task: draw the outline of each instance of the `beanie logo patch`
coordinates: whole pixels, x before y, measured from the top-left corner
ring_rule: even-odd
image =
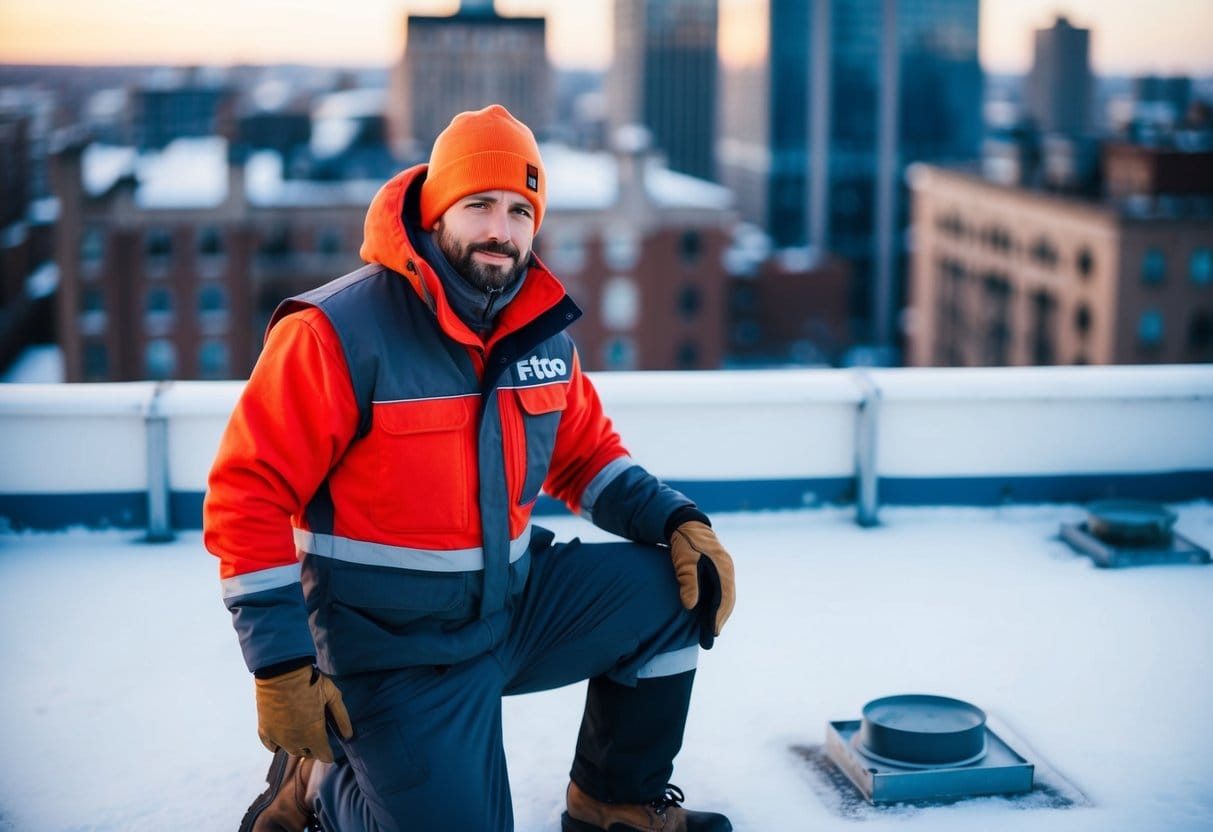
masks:
[[[538,191],[538,178],[539,172],[536,166],[528,164],[526,172],[526,187],[533,191]]]

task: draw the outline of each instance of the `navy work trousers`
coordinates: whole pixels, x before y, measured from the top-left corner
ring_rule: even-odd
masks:
[[[354,725],[354,738],[334,745],[338,760],[320,786],[317,810],[325,832],[506,832],[513,829],[513,814],[502,739],[501,696],[556,688],[589,678],[586,704],[570,776],[588,793],[600,800],[623,803],[645,802],[663,794],[683,735],[698,651],[696,617],[681,607],[677,584],[666,550],[635,543],[583,544],[576,540],[532,551],[531,573],[505,641],[492,652],[450,667],[415,667],[335,678]]]

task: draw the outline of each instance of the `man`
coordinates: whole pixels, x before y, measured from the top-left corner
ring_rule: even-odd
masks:
[[[494,832],[514,827],[502,740],[500,697],[590,680],[561,823],[564,830],[731,830],[724,815],[686,810],[669,778],[682,738],[699,647],[709,648],[734,606],[733,562],[694,503],[630,461],[564,331],[581,313],[530,249],[545,210],[546,176],[532,132],[498,105],[457,115],[435,144],[429,161],[388,181],[369,207],[361,253],[368,266],[282,304],[269,323],[264,350],[229,422],[211,473],[204,510],[205,546],[219,558],[223,589],[255,687],[260,738],[274,754],[266,791],[250,806],[241,830],[380,830]],[[529,518],[541,487],[626,542],[558,544]]]

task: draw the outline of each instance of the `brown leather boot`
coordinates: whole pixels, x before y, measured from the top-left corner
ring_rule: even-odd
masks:
[[[567,810],[562,815],[562,832],[660,832],[730,832],[733,828],[728,818],[721,814],[686,810],[681,805],[685,797],[679,788],[670,784],[661,797],[648,803],[632,804],[615,804],[600,802],[588,795],[574,782],[570,782],[566,795]]]
[[[268,789],[253,801],[241,822],[238,832],[305,832],[319,829],[315,815],[306,798],[309,776],[315,762],[314,758],[303,758],[291,756],[281,749],[276,751],[266,776]]]

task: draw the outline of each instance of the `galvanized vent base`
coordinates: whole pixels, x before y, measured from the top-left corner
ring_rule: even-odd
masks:
[[[869,802],[879,804],[918,801],[942,801],[981,796],[1025,793],[1033,788],[1034,765],[1022,757],[989,728],[985,727],[985,754],[979,760],[963,765],[931,767],[894,765],[889,760],[878,760],[864,751],[859,739],[861,720],[828,722],[825,749],[826,755],[849,779]]]
[[[1210,552],[1173,530],[1163,541],[1133,546],[1104,541],[1094,535],[1086,522],[1075,524],[1062,524],[1060,537],[1079,553],[1089,556],[1097,566],[1108,568],[1162,564],[1210,564]]]

